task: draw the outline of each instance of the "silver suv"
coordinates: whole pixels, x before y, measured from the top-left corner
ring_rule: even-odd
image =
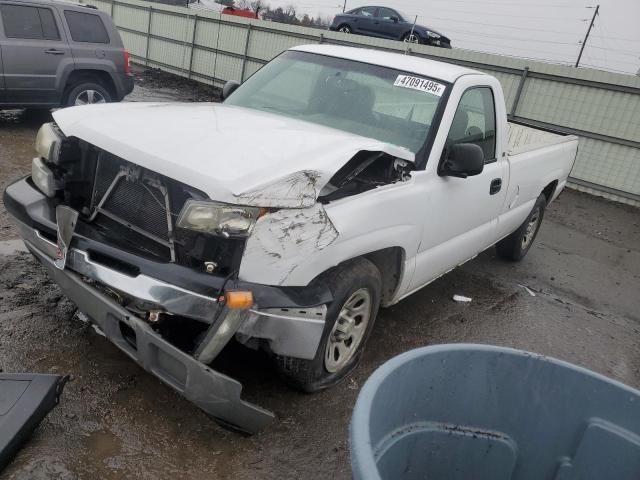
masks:
[[[129,56],[111,19],[107,14],[89,6],[53,0],[0,0],[0,108],[24,107],[43,108],[121,101],[133,88],[133,78],[130,72]]]

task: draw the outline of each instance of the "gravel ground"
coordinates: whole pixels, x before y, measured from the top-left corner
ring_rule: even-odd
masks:
[[[408,349],[431,344],[462,342],[486,343],[520,348],[570,361],[640,388],[640,216],[638,210],[567,190],[549,210],[537,241],[524,261],[516,265],[497,260],[492,249],[393,307],[381,311],[361,366],[339,386],[311,396],[289,391],[275,375],[265,356],[236,346],[227,349],[219,363],[245,384],[244,397],[276,412],[277,420],[264,432],[248,438],[223,429],[192,405],[140,368],[75,315],[75,309],[29,254],[15,251],[19,245],[14,228],[0,204],[0,368],[6,372],[64,373],[72,376],[60,404],[44,421],[0,479],[232,478],[237,479],[349,478],[347,428],[354,401],[363,382],[382,362]],[[29,171],[35,133],[47,115],[0,111],[0,188]],[[157,73],[140,72],[131,101],[204,100],[216,95],[212,90]],[[451,299],[455,293],[474,298],[470,304],[455,304]],[[521,286],[528,286],[537,296],[532,296]]]

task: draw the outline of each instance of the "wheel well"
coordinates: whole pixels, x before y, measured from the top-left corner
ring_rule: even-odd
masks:
[[[552,198],[558,184],[558,180],[554,180],[554,181],[547,185],[543,190],[542,194],[545,195],[547,204],[551,201]]]
[[[376,251],[346,260],[315,277],[309,284],[310,286],[317,282],[326,282],[327,277],[339,266],[353,261],[359,258],[365,258],[374,264],[379,271],[382,279],[381,304],[384,306],[389,304],[393,298],[400,281],[403,269],[405,255],[404,250],[400,247],[390,247]]]
[[[117,93],[112,77],[107,72],[100,70],[74,70],[68,77],[65,87],[65,97],[74,85],[83,82],[94,82],[98,83],[106,89],[115,101]]]
[[[404,261],[404,250],[400,247],[390,247],[367,254],[363,256],[374,264],[380,272],[382,279],[382,296],[381,300],[382,306],[390,303],[393,298],[399,283],[402,274]]]

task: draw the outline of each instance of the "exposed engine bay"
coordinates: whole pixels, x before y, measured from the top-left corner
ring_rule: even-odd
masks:
[[[74,137],[64,140],[55,170],[62,183],[62,189],[58,201],[80,212],[78,231],[90,237],[137,254],[186,266],[205,272],[227,275],[237,271],[244,247],[245,239],[217,237],[176,227],[178,215],[187,200],[207,200],[206,194],[184,184],[131,163]]]
[[[318,201],[326,203],[361,193],[384,185],[408,180],[413,167],[412,163],[394,157],[384,152],[362,151],[358,153],[339,170],[321,192]]]

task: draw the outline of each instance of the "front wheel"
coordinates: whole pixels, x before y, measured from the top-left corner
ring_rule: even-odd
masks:
[[[407,32],[409,33],[405,34],[402,40],[406,43],[409,43],[418,44],[422,43],[420,37],[417,33],[413,32]]]
[[[379,307],[381,295],[381,275],[376,266],[368,260],[360,258],[346,263],[336,268],[326,279],[334,298],[328,309],[323,334],[313,361],[280,356],[276,357],[278,370],[289,384],[295,388],[307,392],[314,392],[336,384],[358,365],[367,340],[373,328]]]
[[[350,34],[352,33],[352,30],[350,26],[348,25],[340,25],[338,29],[339,32]]]
[[[542,222],[546,205],[546,196],[540,195],[537,199],[532,210],[521,226],[514,232],[496,244],[496,251],[499,257],[513,261],[520,261],[527,253],[531,247],[536,237]]]

